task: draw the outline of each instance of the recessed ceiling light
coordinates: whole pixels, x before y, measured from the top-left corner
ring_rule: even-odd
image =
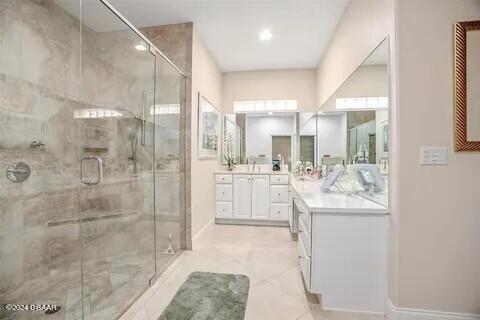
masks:
[[[273,36],[270,30],[266,29],[265,29],[261,31],[259,35],[259,40],[262,41],[266,41],[270,40]]]
[[[147,49],[145,45],[141,44],[139,44],[135,46],[135,49],[139,51],[146,51],[146,49]]]

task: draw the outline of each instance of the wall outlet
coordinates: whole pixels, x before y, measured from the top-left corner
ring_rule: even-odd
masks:
[[[420,164],[423,165],[446,165],[448,164],[447,153],[447,147],[421,147],[420,150]]]

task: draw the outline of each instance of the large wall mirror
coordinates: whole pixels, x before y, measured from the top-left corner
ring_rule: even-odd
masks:
[[[277,112],[252,112],[229,114],[225,115],[224,122],[223,164],[226,165],[226,156],[234,159],[237,166],[255,164],[263,167],[267,170],[272,168],[272,160],[279,160],[284,171],[291,171],[301,162],[312,168],[319,165],[317,154],[318,149],[323,147],[317,142],[317,121],[316,112],[302,112],[281,111]]]
[[[224,132],[223,157],[225,165],[225,156],[234,158],[238,169],[245,168],[241,165],[251,165],[255,164],[258,167],[262,167],[264,171],[272,168],[272,160],[279,160],[283,164],[282,168],[286,171],[290,170],[292,166],[295,152],[294,147],[295,118],[296,114],[293,112],[242,112],[238,113],[225,115],[224,120]]]
[[[328,172],[335,164],[342,164],[348,167],[353,165],[364,164],[375,165],[386,180],[388,180],[389,168],[389,71],[388,63],[389,59],[389,47],[388,38],[382,42],[340,87],[321,107],[314,117],[316,121],[316,163],[324,168]],[[388,206],[388,189],[381,194],[374,196],[377,200]]]
[[[460,22],[455,25],[455,128],[455,150],[468,152],[476,151],[480,151],[480,89],[480,51],[480,21],[471,21],[469,22]]]

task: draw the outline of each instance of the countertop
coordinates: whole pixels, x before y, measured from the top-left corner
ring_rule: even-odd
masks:
[[[382,205],[355,194],[351,194],[349,195],[337,192],[325,192],[321,191],[322,180],[316,181],[309,181],[305,180],[291,179],[291,185],[296,197],[299,197],[307,207],[308,211],[314,213],[329,213],[373,215],[387,215],[389,212],[388,208]]]
[[[287,171],[266,171],[268,170],[260,171],[250,172],[242,170],[236,171],[237,170],[232,171],[224,170],[217,170],[216,169],[215,174],[236,174],[255,175],[288,175],[291,173]]]

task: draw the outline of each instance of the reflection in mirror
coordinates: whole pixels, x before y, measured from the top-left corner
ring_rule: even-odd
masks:
[[[242,151],[243,131],[240,126],[236,124],[236,118],[234,114],[229,114],[224,117],[223,151],[223,164],[227,166],[230,161],[233,164],[242,164]]]
[[[316,124],[316,120],[315,113],[311,112],[299,112],[299,128],[300,126],[299,135],[300,135],[298,143],[299,143],[299,161],[305,165],[306,167],[315,166],[317,165],[317,151],[316,130],[317,132]]]
[[[322,176],[326,176],[336,164],[346,165],[347,180],[356,181],[353,173],[363,166],[375,171],[386,180],[388,176],[389,128],[389,95],[388,58],[389,52],[388,41],[386,38],[322,106],[316,116],[316,164],[321,167]],[[388,204],[388,189],[376,185],[372,188],[359,185],[360,190],[364,189],[367,194],[375,193],[376,200],[386,205]]]
[[[292,112],[252,112],[248,113],[238,113],[225,115],[224,122],[224,130],[223,157],[223,164],[226,165],[226,156],[231,155],[236,159],[237,170],[250,170],[252,166],[261,171],[269,171],[273,170],[273,162],[278,162],[281,171],[287,171],[291,169],[294,154],[293,145],[296,114]],[[311,134],[315,134],[314,129]]]

